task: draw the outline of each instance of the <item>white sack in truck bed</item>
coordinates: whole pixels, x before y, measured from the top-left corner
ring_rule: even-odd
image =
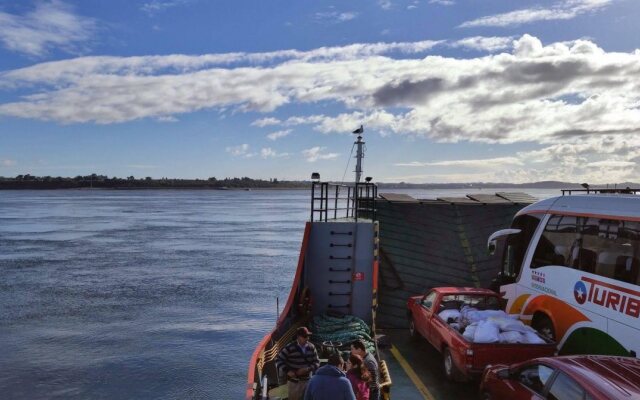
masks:
[[[516,343],[539,344],[546,343],[543,339],[539,337],[535,330],[518,320],[516,316],[509,315],[500,310],[478,310],[468,306],[464,306],[460,312],[459,326],[464,327],[463,333],[463,337],[469,341],[479,343]],[[453,310],[446,310],[441,313],[442,314],[446,311],[455,311]]]

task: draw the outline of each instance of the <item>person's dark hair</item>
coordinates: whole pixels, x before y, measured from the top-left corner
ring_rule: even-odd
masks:
[[[332,353],[328,358],[328,364],[338,367],[340,367],[344,362],[343,358],[342,357],[339,353]]]
[[[349,359],[352,366],[351,371],[355,371],[354,372],[357,378],[365,382],[369,382],[371,379],[371,375],[369,371],[364,363],[362,358],[358,355],[354,354],[350,354]]]
[[[366,347],[362,339],[358,339],[353,342],[352,341],[352,346],[356,349],[362,350],[366,352]]]

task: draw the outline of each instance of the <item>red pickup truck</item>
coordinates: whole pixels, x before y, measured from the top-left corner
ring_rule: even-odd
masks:
[[[500,364],[511,364],[539,357],[553,356],[557,346],[533,332],[528,332],[527,335],[532,335],[539,344],[523,343],[480,343],[469,340],[463,336],[465,322],[452,319],[448,321],[443,320],[440,315],[445,310],[461,310],[465,306],[473,307],[466,310],[502,310],[503,302],[499,294],[487,289],[451,287],[439,287],[433,289],[424,295],[410,297],[408,304],[409,329],[412,337],[424,337],[438,350],[442,353],[444,371],[447,378],[454,381],[463,381],[479,377],[487,365]],[[452,314],[448,312],[442,315]]]

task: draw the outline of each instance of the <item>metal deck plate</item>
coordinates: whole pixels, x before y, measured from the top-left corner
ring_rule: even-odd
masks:
[[[418,200],[409,195],[405,194],[391,193],[379,193],[379,197],[392,202],[418,202]]]
[[[520,192],[497,192],[496,195],[514,203],[527,203],[527,204],[536,202],[538,199],[528,194]]]

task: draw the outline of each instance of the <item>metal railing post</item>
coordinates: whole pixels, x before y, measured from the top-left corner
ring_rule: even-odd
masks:
[[[311,216],[310,221],[312,222],[314,221],[314,217],[315,195],[315,187],[316,183],[314,182],[312,182],[311,201]]]
[[[355,215],[355,220],[357,223],[358,219],[358,209],[359,207],[358,200],[360,196],[359,190],[360,192],[361,190],[361,189],[358,182],[356,182],[355,195],[354,211]]]
[[[336,191],[335,189],[334,214],[334,219],[337,219],[338,200],[339,194],[339,185],[336,185],[335,187]]]

